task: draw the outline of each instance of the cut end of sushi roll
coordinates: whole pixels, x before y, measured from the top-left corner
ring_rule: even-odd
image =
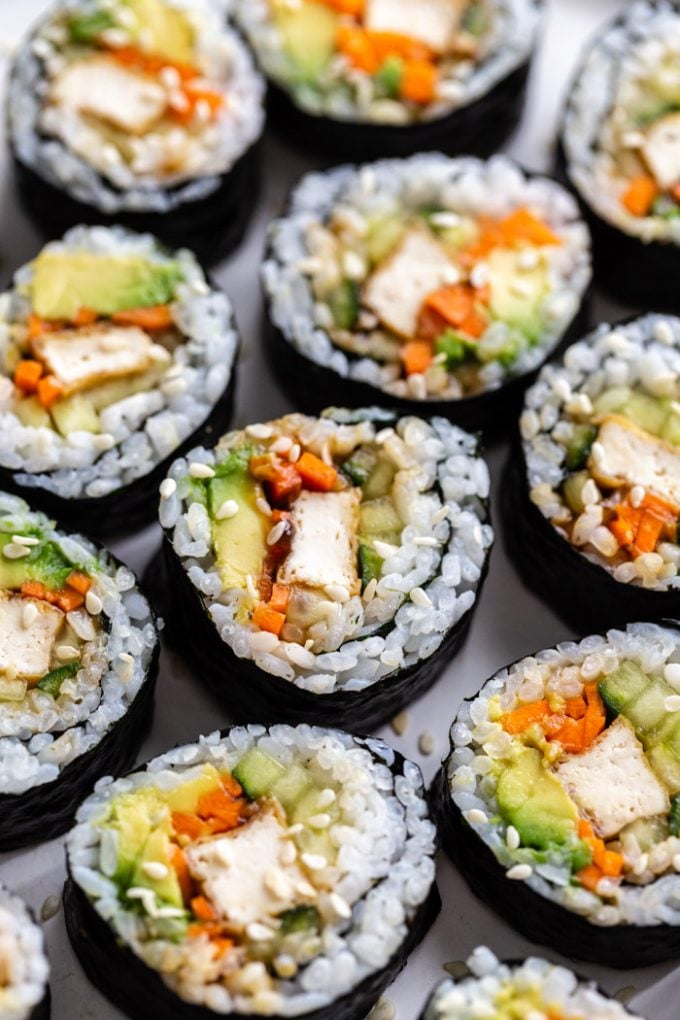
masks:
[[[443,981],[434,992],[421,1016],[421,1020],[473,1020],[480,1017],[488,1017],[494,1020],[512,1020],[517,1017],[530,1017],[534,1020],[579,1020],[586,1017],[592,1020],[624,1020],[634,1016],[617,1000],[606,995],[592,982],[583,979],[564,967],[553,964],[543,959],[532,957],[520,962],[502,962],[487,947],[478,947],[467,960],[468,975],[455,981]]]
[[[114,0],[79,0],[56,6],[25,41],[13,62],[9,88],[8,119],[10,143],[18,165],[28,206],[53,234],[94,217],[116,219],[138,229],[154,229],[166,240],[220,252],[236,224],[243,230],[242,214],[254,201],[252,153],[264,127],[264,86],[240,37],[225,22],[222,5],[211,0]]]
[[[534,0],[400,0],[302,0],[293,6],[282,0],[238,0],[235,15],[271,84],[275,124],[295,141],[345,158],[402,155],[425,148],[488,153],[500,144],[519,119],[533,44],[539,28],[542,7]]]
[[[675,296],[674,281],[680,265],[680,78],[677,68],[677,52],[680,41],[680,13],[676,5],[668,1],[636,0],[599,36],[588,51],[571,90],[563,124],[562,153],[566,172],[582,201],[593,230],[597,276],[626,301],[673,305]]]
[[[613,326],[605,325],[566,351],[562,362],[547,366],[527,394],[521,419],[522,453],[509,487],[506,515],[515,536],[511,545],[524,576],[567,618],[592,626],[592,621],[617,622],[638,618],[677,617],[680,607],[678,524],[680,517],[680,377],[678,373],[679,319],[654,314]],[[530,517],[514,521],[522,503],[529,504]]]
[[[136,754],[150,719],[158,649],[157,634],[150,606],[137,587],[133,573],[82,536],[65,534],[19,499],[0,492],[0,847],[3,851],[43,839],[47,830],[53,837],[66,830],[78,801],[99,776],[128,767]]]
[[[204,439],[229,424],[234,363],[239,342],[231,304],[225,293],[212,289],[194,256],[184,249],[171,253],[149,235],[132,234],[120,228],[79,227],[44,248],[35,259],[15,274],[12,288],[0,296],[0,428],[3,438],[0,454],[0,474],[7,484],[73,525],[102,533],[147,520],[170,457],[189,444]]]
[[[676,624],[637,624],[536,653],[499,672],[485,684],[478,695],[462,705],[451,729],[451,751],[434,786],[444,843],[475,892],[527,937],[552,947],[566,955],[624,969],[674,958],[680,951],[680,746],[680,632]]]
[[[7,1020],[48,1020],[50,1013],[49,980],[49,964],[46,956],[42,931],[22,901],[0,885],[0,1015]]]
[[[242,718],[295,720],[297,716],[367,728],[381,723],[430,686],[464,638],[486,571],[493,535],[487,516],[489,476],[474,439],[442,419],[402,418],[374,409],[355,412],[331,410],[318,419],[296,414],[227,434],[214,450],[197,450],[174,464],[161,492],[160,521],[165,530],[165,568],[168,574],[156,587],[180,648],[232,712]]]
[[[590,241],[574,200],[559,185],[545,178],[528,176],[504,156],[486,161],[429,154],[402,161],[388,161],[307,175],[292,194],[286,214],[270,226],[268,252],[261,271],[271,321],[277,335],[281,363],[292,354],[298,371],[283,374],[282,385],[292,389],[303,407],[318,409],[318,401],[342,392],[343,400],[388,401],[404,409],[427,408],[470,426],[500,426],[494,405],[517,392],[561,341],[577,317],[590,281]]]
[[[156,1020],[169,1014],[187,1020],[219,1015],[305,1016],[311,1020],[361,1020],[433,922],[439,903],[434,883],[436,831],[428,816],[420,771],[382,742],[309,726],[246,727],[215,734],[163,755],[124,779],[102,784],[78,811],[78,823],[68,837],[67,928],[87,975],[128,1017]]]

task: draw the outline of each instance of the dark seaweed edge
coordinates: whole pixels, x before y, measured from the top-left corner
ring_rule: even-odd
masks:
[[[50,1020],[51,1012],[51,995],[49,986],[46,986],[43,999],[33,1009],[28,1020]]]
[[[231,719],[249,722],[304,722],[343,726],[348,729],[371,730],[392,718],[407,705],[430,689],[445,668],[462,647],[481,597],[492,549],[488,549],[476,587],[474,603],[444,636],[441,644],[430,656],[402,670],[398,670],[358,691],[335,691],[328,693],[314,693],[260,669],[253,660],[238,657],[221,638],[210,617],[207,606],[190,580],[172,545],[172,529],[165,529],[162,546],[145,573],[145,582],[161,609],[167,624],[164,633],[185,662],[223,704]],[[491,524],[489,500],[478,498],[481,524]],[[383,413],[380,424],[387,424],[390,419]],[[481,456],[479,443],[471,456]]]
[[[623,11],[609,20],[583,47],[582,55],[565,94],[564,108],[557,130],[558,134],[555,158],[555,170],[557,178],[567,184],[577,200],[592,237],[595,280],[614,297],[626,304],[635,304],[642,308],[656,308],[668,311],[677,311],[677,281],[680,274],[680,245],[671,241],[645,241],[630,234],[601,216],[582,192],[572,176],[564,142],[566,131],[567,114],[571,108],[574,89],[582,74],[589,56],[598,46],[603,35],[629,19]]]
[[[156,631],[156,639],[141,687],[124,715],[113,723],[97,744],[65,766],[55,780],[32,787],[20,794],[0,794],[0,853],[43,842],[61,835],[68,830],[80,801],[103,775],[119,775],[133,765],[142,743],[151,727],[160,651],[157,616],[143,586],[135,576],[135,589],[146,599],[149,610],[149,620]],[[104,552],[106,566],[115,569],[126,565],[107,549],[98,546],[99,553]],[[77,539],[68,529],[58,525],[56,529]]]
[[[190,1004],[176,996],[155,971],[147,965],[112,932],[73,877],[67,852],[67,879],[64,889],[64,910],[67,933],[73,949],[90,982],[132,1020],[167,1020],[171,1015],[174,1020],[209,1020],[217,1015],[206,1007]],[[369,975],[351,991],[327,1006],[297,1015],[307,1020],[362,1020],[383,991],[396,977],[406,964],[409,955],[421,942],[439,914],[441,902],[434,876],[429,893],[409,923],[409,930],[402,944],[384,968]],[[370,740],[353,735],[355,743],[366,748],[376,763],[387,764],[394,778],[402,773],[406,759],[391,748],[393,759],[391,764],[372,749]],[[246,1014],[238,1013],[225,1014],[225,1020],[236,1020]],[[142,771],[148,766],[148,762],[134,771]],[[231,730],[225,729],[221,736],[227,736]]]
[[[544,351],[541,361],[532,369],[520,375],[508,377],[499,387],[471,396],[446,400],[420,400],[396,397],[377,386],[341,375],[329,367],[320,364],[299,350],[294,340],[274,324],[271,298],[261,277],[261,289],[264,307],[261,323],[261,331],[265,355],[276,383],[289,397],[296,407],[315,414],[328,406],[340,404],[357,408],[377,405],[387,407],[405,415],[424,417],[444,417],[470,432],[483,431],[488,443],[505,438],[509,419],[519,414],[524,393],[535,380],[544,365],[581,337],[590,324],[592,300],[592,279],[581,296],[578,308],[561,335]],[[265,248],[260,266],[269,260],[279,264],[274,249],[273,229],[277,222],[290,216],[299,181],[288,192],[279,215],[269,223]],[[515,160],[510,161],[529,179],[546,179],[564,188],[564,183],[548,174],[527,170]],[[590,249],[592,266],[592,239]]]
[[[531,942],[555,950],[567,958],[591,962],[621,970],[643,967],[680,957],[680,925],[624,925],[601,927],[536,892],[526,882],[507,878],[505,869],[497,860],[492,850],[469,824],[452,798],[447,776],[449,762],[455,746],[450,740],[450,749],[432,783],[429,794],[432,813],[437,821],[442,847],[462,875],[477,898],[498,914],[510,926]],[[501,670],[496,670],[464,704],[473,702],[485,687]],[[680,635],[680,622],[660,619],[659,625],[676,630]],[[525,655],[503,669],[508,669],[529,656]],[[460,713],[460,707],[454,718],[454,724]]]

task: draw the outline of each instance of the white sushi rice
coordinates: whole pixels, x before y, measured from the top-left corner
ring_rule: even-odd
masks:
[[[663,672],[666,665],[680,663],[680,639],[677,631],[650,623],[630,624],[625,631],[611,630],[604,636],[589,636],[578,642],[567,642],[527,657],[499,672],[484,685],[476,697],[462,705],[450,730],[452,752],[445,765],[453,803],[469,820],[471,811],[484,813],[472,816],[475,834],[489,847],[499,864],[508,871],[518,865],[526,865],[527,875],[513,879],[523,881],[536,893],[598,926],[609,927],[620,925],[652,926],[661,924],[680,925],[680,874],[673,873],[673,860],[680,851],[680,839],[672,836],[654,849],[654,873],[640,878],[648,884],[601,883],[596,893],[570,883],[569,866],[550,860],[537,865],[531,851],[522,848],[512,849],[505,824],[500,822],[495,779],[487,767],[490,759],[504,759],[511,739],[500,723],[489,720],[489,700],[496,695],[501,697],[501,705],[512,705],[521,687],[529,700],[528,685],[533,685],[540,699],[546,682],[562,667],[575,667],[579,689],[600,672],[611,673],[623,660],[633,660],[647,673]],[[559,677],[554,693],[571,696],[567,686],[574,678],[567,673]]]
[[[51,14],[41,21],[15,57],[9,83],[7,113],[10,142],[19,160],[49,183],[78,201],[97,207],[103,214],[113,216],[125,213],[168,213],[186,204],[207,198],[219,188],[222,178],[260,137],[264,126],[264,83],[240,37],[225,22],[232,0],[167,0],[185,13],[195,30],[199,54],[220,78],[227,72],[226,101],[217,121],[203,130],[201,146],[195,150],[187,170],[173,178],[164,176],[161,182],[152,171],[136,173],[122,161],[107,166],[107,175],[72,150],[74,143],[87,149],[90,130],[85,120],[60,118],[54,109],[49,112],[58,122],[50,126],[59,132],[59,137],[49,137],[41,128],[42,110],[48,86],[46,68],[60,69],[64,59],[59,55],[60,39],[50,39]],[[87,11],[93,9],[89,0],[63,0],[53,11]],[[102,148],[97,134],[92,142],[97,152]]]
[[[483,97],[502,81],[529,60],[534,47],[540,24],[542,4],[538,0],[490,0],[492,26],[480,60],[467,60],[454,64],[450,72],[441,77],[437,99],[418,114],[418,119],[433,120],[442,117]],[[368,89],[351,90],[340,87],[324,94],[311,87],[294,89],[296,102],[308,113],[328,116],[338,120],[396,124],[408,124],[414,117],[404,103],[377,98],[369,83]],[[266,75],[285,88],[291,88],[291,63],[282,47],[281,35],[272,20],[270,0],[236,0],[235,11],[238,22],[247,36]],[[351,79],[351,71],[339,72],[338,83],[346,76]]]
[[[12,409],[13,386],[8,378],[0,376],[0,466],[14,473],[18,485],[43,488],[64,498],[102,497],[146,475],[201,426],[223,395],[232,373],[239,342],[230,301],[225,293],[211,289],[195,257],[185,249],[172,256],[179,263],[185,280],[178,285],[170,314],[185,341],[177,346],[158,386],[110,405],[102,414],[103,435],[78,431],[63,438],[55,429],[23,425]],[[137,235],[120,228],[78,226],[69,231],[62,240],[50,243],[44,250],[58,252],[81,251],[105,254],[133,254],[164,264],[169,256],[150,235]],[[31,302],[19,292],[31,282],[33,271],[30,263],[15,273],[13,289],[0,295],[0,363],[11,341],[12,323],[26,321]]]
[[[40,1003],[45,995],[49,972],[42,931],[31,916],[22,901],[0,886],[0,1016],[5,1020],[29,1020],[34,1007]]]
[[[637,0],[627,5],[619,18],[597,36],[574,83],[566,110],[562,139],[571,180],[587,203],[604,219],[627,233],[647,242],[654,240],[680,244],[680,219],[657,216],[633,216],[621,202],[616,163],[608,143],[607,121],[617,103],[625,109],[636,96],[644,78],[654,74],[665,56],[676,62],[680,57],[680,15],[677,5],[666,0]]]
[[[562,361],[550,364],[543,368],[536,383],[527,391],[520,426],[527,469],[527,483],[532,501],[548,520],[557,517],[564,505],[559,490],[565,472],[566,450],[564,443],[570,436],[572,411],[580,405],[587,409],[602,392],[611,387],[625,386],[674,400],[680,399],[680,318],[650,313],[632,322],[612,326],[604,324],[567,350]],[[592,548],[580,548],[579,552],[623,582],[666,591],[680,588],[677,558],[670,543],[664,543],[660,548],[667,556],[641,557],[636,561],[616,567]]]
[[[467,962],[470,974],[458,981],[445,981],[437,988],[428,1005],[422,1020],[474,1020],[485,1017],[493,1018],[499,1008],[507,1009],[507,997],[511,989],[531,1000],[536,996],[546,1008],[567,1018],[583,1017],[589,1020],[623,1020],[634,1016],[621,1003],[603,994],[594,983],[580,979],[570,970],[533,956],[518,964],[501,962],[490,949],[482,946],[474,950]],[[530,1017],[543,1020],[546,1015],[540,1005]]]
[[[137,913],[126,913],[119,902],[117,886],[102,871],[102,853],[107,854],[96,823],[105,819],[111,797],[155,785],[169,790],[194,777],[200,764],[207,761],[219,770],[232,769],[247,750],[256,746],[285,766],[299,757],[327,783],[340,782],[343,821],[329,830],[340,850],[334,869],[334,891],[354,906],[349,920],[325,925],[320,953],[292,979],[274,979],[273,994],[267,996],[267,1008],[258,1007],[258,982],[254,979],[247,993],[232,996],[224,987],[205,984],[199,967],[193,975],[190,956],[181,978],[171,974],[163,977],[178,994],[219,1013],[272,1013],[283,1016],[300,1016],[348,994],[367,977],[385,967],[402,944],[419,907],[427,900],[435,878],[436,829],[429,818],[420,770],[408,760],[392,774],[396,756],[389,746],[374,738],[363,747],[349,734],[304,725],[264,727],[252,725],[200,738],[197,744],[182,746],[153,760],[145,770],[118,780],[103,779],[77,812],[77,824],[66,841],[71,876],[123,942],[152,967],[159,958],[160,943],[145,941]],[[261,982],[266,983],[264,967]]]
[[[589,236],[573,196],[548,178],[527,175],[506,156],[496,156],[486,162],[470,157],[451,159],[433,152],[403,160],[386,160],[360,167],[348,166],[306,175],[294,191],[285,216],[273,222],[268,231],[269,249],[260,271],[273,323],[295,349],[318,365],[331,370],[341,377],[369,384],[393,396],[412,397],[399,366],[383,365],[368,357],[350,358],[334,345],[317,316],[317,307],[310,280],[299,268],[309,256],[307,232],[311,224],[326,221],[334,209],[341,205],[367,218],[388,212],[397,204],[415,210],[431,202],[454,214],[503,218],[524,204],[532,209],[564,242],[551,252],[551,289],[542,308],[549,325],[538,343],[526,348],[507,369],[497,359],[481,366],[479,374],[484,390],[496,390],[508,379],[534,371],[557,344],[576,315],[591,278]],[[508,340],[511,328],[501,321],[492,324],[499,351]],[[459,396],[460,390],[455,379],[450,393],[439,394],[436,399]]]
[[[176,491],[160,505],[160,523],[172,536],[174,549],[197,592],[203,600],[223,641],[240,657],[253,660],[259,668],[314,693],[361,690],[434,654],[448,633],[474,605],[494,536],[484,506],[490,486],[487,464],[477,454],[477,440],[444,419],[403,418],[394,423],[394,434],[383,446],[399,468],[406,467],[398,510],[405,523],[400,546],[387,556],[372,599],[364,610],[359,598],[346,602],[336,637],[336,650],[317,654],[294,654],[302,647],[267,635],[267,651],[261,651],[257,631],[238,622],[236,614],[249,592],[234,589],[223,593],[212,545],[210,523],[202,506],[192,502],[188,464],[198,461],[212,466],[219,461],[219,451],[199,449],[172,464],[168,477],[176,482]],[[306,420],[305,439],[312,450],[321,449],[328,438],[356,422],[364,442],[371,442],[393,416],[376,410],[361,412],[329,412],[333,417]],[[419,588],[427,597],[408,600],[408,595]],[[386,636],[377,633],[386,623],[391,628]],[[449,512],[440,520],[444,506]]]
[[[100,550],[85,538],[68,536],[56,531],[44,515],[30,511],[23,500],[0,492],[0,526],[4,532],[20,532],[29,527],[38,527],[45,538],[55,541],[67,556],[72,557],[93,575],[93,591],[102,602],[100,637],[88,644],[82,667],[74,679],[65,681],[56,699],[36,688],[32,689],[21,703],[3,703],[0,719],[0,794],[21,794],[38,786],[57,780],[66,766],[97,746],[116,723],[125,716],[145,681],[152,655],[158,639],[148,603],[137,587],[134,575],[125,567],[102,561]]]

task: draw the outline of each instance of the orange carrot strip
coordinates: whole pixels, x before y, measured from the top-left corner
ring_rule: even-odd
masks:
[[[295,499],[300,493],[302,486],[302,479],[294,464],[281,463],[272,466],[271,476],[268,480],[272,499],[276,503]]]
[[[278,638],[285,623],[286,619],[284,614],[274,610],[261,603],[257,605],[252,614],[252,622],[261,630],[275,634]]]
[[[353,25],[341,25],[337,33],[336,42],[338,50],[352,66],[369,74],[374,74],[381,65],[381,60],[367,33],[360,27]]]
[[[583,741],[584,749],[588,748],[604,729],[606,722],[606,717],[604,704],[600,695],[597,684],[587,684],[585,688],[585,697],[587,704],[586,716],[581,721],[585,723]]]
[[[31,394],[36,392],[39,381],[43,373],[43,366],[40,362],[30,359],[22,359],[17,365],[14,375],[14,385],[25,394]]]
[[[435,65],[428,60],[406,60],[400,84],[400,94],[402,99],[423,106],[432,103],[436,97],[436,90],[438,78],[438,71]]]
[[[437,313],[449,324],[455,326],[460,326],[473,311],[473,298],[470,289],[462,285],[453,286],[440,288],[427,296],[424,303],[425,308],[430,309]]]
[[[83,327],[91,325],[98,320],[98,313],[88,308],[80,308],[72,318],[72,323],[78,327]]]
[[[243,794],[243,789],[239,783],[231,773],[225,773],[221,775],[221,783],[224,789],[233,799],[242,798]]]
[[[49,375],[41,378],[37,385],[37,394],[38,400],[43,408],[48,409],[59,399],[63,392],[63,388],[59,382],[54,376]]]
[[[87,575],[80,571],[74,570],[69,575],[66,580],[67,585],[84,595],[86,595],[92,585],[92,579]]]
[[[274,583],[270,600],[269,601],[269,607],[273,610],[285,614],[291,597],[291,590],[289,586],[284,584]]]
[[[477,339],[482,336],[488,324],[486,318],[473,308],[468,316],[461,322],[459,327],[462,332],[473,339]]]
[[[567,718],[563,726],[556,737],[566,751],[572,753],[580,753],[584,748],[585,718],[578,720]]]
[[[114,322],[123,325],[137,326],[143,330],[154,331],[170,328],[174,322],[168,305],[158,305],[115,312],[111,317]]]
[[[328,465],[323,460],[308,452],[304,452],[296,464],[296,468],[307,488],[317,491],[332,491],[335,487],[337,480],[337,471],[332,465]]]
[[[579,719],[586,715],[587,707],[585,700],[581,695],[567,700],[565,707],[566,714],[571,718],[575,719]]]
[[[604,875],[608,877],[618,877],[622,874],[623,868],[623,858],[621,854],[614,851],[605,851],[600,866]]]
[[[546,699],[525,705],[510,712],[501,717],[501,723],[505,732],[514,735],[521,733],[530,726],[537,722],[540,722],[551,714],[549,705]]]
[[[365,4],[365,0],[322,0],[325,4],[335,10],[355,17],[360,17],[363,13]]]
[[[45,599],[46,590],[44,585],[42,582],[34,581],[25,581],[21,587],[21,596],[29,598]]]
[[[658,516],[666,522],[670,524],[675,524],[680,513],[680,508],[651,492],[647,491],[640,504],[641,508],[648,510]]]
[[[191,840],[198,839],[204,832],[205,827],[202,821],[197,815],[184,812],[172,811],[172,822],[175,832],[179,835],[187,836]]]
[[[560,238],[539,218],[528,209],[523,207],[518,209],[503,220],[498,225],[499,230],[508,243],[515,244],[523,241],[540,246],[558,246],[562,243]]]
[[[579,837],[583,839],[590,838],[594,838],[594,832],[592,826],[590,822],[584,819],[579,819],[578,831]]]
[[[234,946],[234,942],[227,938],[223,937],[211,938],[211,943],[214,947],[216,959],[219,959],[232,949]]]
[[[54,592],[46,592],[46,599],[59,607],[65,613],[71,612],[81,607],[84,603],[84,596],[78,591],[72,588],[58,590]]]
[[[404,344],[400,350],[400,354],[406,375],[409,376],[418,373],[424,373],[429,367],[433,359],[433,351],[432,344],[426,340],[413,340]]]
[[[553,739],[558,736],[567,719],[566,715],[559,713],[557,713],[544,718],[544,719],[540,721],[547,739]]]
[[[622,204],[634,217],[646,217],[654,202],[660,193],[654,178],[644,173],[632,179],[622,198]]]
[[[173,845],[172,849],[171,862],[172,866],[176,873],[183,899],[185,904],[190,901],[193,889],[193,884],[187,861],[186,856],[180,847]]]
[[[583,886],[593,892],[595,892],[598,884],[602,876],[602,872],[595,865],[591,864],[577,873],[577,877]]]
[[[212,906],[204,896],[200,895],[191,899],[190,904],[192,911],[200,920],[207,921],[214,921],[217,916]]]
[[[640,555],[646,553],[653,552],[656,548],[661,536],[665,522],[655,514],[648,511],[644,511],[638,528],[632,548],[634,555]]]

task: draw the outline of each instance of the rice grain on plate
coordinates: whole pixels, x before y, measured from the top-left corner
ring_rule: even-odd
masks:
[[[49,964],[46,956],[42,931],[22,901],[0,885],[0,1014],[4,1020],[48,1020],[50,1012],[50,1000],[48,983],[49,973]]]

